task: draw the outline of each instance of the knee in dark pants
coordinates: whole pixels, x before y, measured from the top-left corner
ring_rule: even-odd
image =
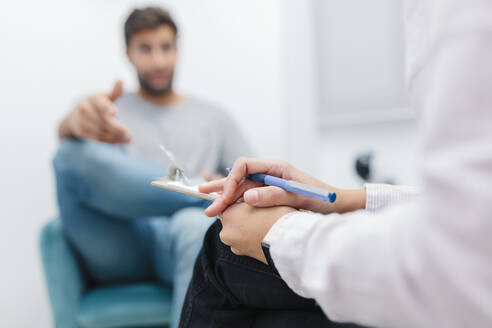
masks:
[[[220,241],[219,234],[222,228],[218,219],[206,233],[202,249],[195,264],[194,273],[183,308],[180,327],[297,327],[301,326],[320,327],[332,327],[330,322],[313,300],[303,298],[297,295],[274,273],[272,268],[260,262],[248,257],[234,255],[229,248]]]

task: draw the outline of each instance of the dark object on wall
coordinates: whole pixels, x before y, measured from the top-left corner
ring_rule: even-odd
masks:
[[[370,179],[370,166],[372,158],[372,153],[367,153],[365,154],[359,155],[356,159],[355,168],[358,175],[365,181],[369,181]]]
[[[355,169],[358,175],[364,182],[371,183],[378,183],[395,184],[395,179],[388,176],[384,174],[384,168],[378,167],[377,166],[374,160],[374,155],[372,151],[368,151],[360,154],[356,158],[355,165]]]

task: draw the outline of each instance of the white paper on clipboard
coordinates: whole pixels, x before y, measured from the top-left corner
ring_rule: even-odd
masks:
[[[156,180],[151,182],[152,185],[161,188],[181,193],[200,198],[213,201],[220,196],[216,193],[209,193],[209,194],[198,192],[198,185],[190,186],[186,185],[179,181]]]

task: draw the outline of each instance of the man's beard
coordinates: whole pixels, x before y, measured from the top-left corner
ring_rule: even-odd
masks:
[[[138,73],[138,78],[140,86],[143,90],[149,94],[157,96],[165,95],[171,92],[172,88],[173,76],[172,76],[167,84],[159,88],[157,88],[153,87],[151,83],[142,75]]]

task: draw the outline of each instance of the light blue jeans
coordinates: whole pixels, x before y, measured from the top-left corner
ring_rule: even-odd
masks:
[[[62,142],[53,162],[56,176],[58,202],[64,230],[67,237],[79,254],[90,278],[97,284],[108,284],[150,281],[157,281],[173,287],[172,327],[178,326],[181,309],[188,285],[192,275],[194,263],[202,244],[204,233],[214,221],[203,214],[203,208],[208,205],[208,201],[157,188],[150,185],[151,180],[165,175],[166,167],[142,159],[130,156],[118,147],[102,143],[69,139]]]

